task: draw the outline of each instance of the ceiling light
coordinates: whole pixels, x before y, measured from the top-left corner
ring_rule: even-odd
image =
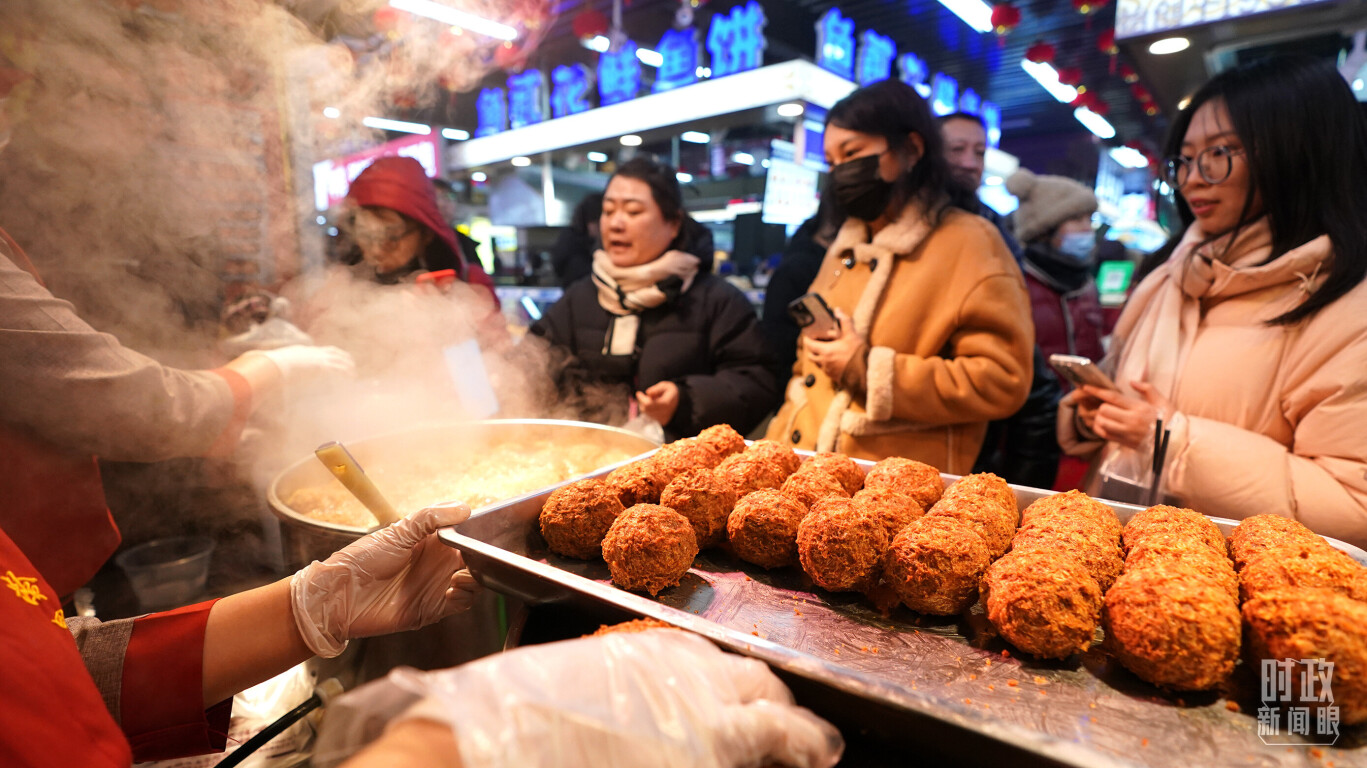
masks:
[[[1109,156],[1123,166],[1128,168],[1137,169],[1147,168],[1150,165],[1148,159],[1141,152],[1131,147],[1124,146],[1113,148],[1109,150]]]
[[[446,138],[452,140],[461,141],[468,140],[470,136],[469,132],[460,129],[446,128],[441,130],[441,135]]]
[[[760,165],[764,168],[769,168],[771,163],[769,159],[765,158],[760,161]]]
[[[608,51],[610,47],[610,40],[604,36],[600,35],[584,41],[583,42],[584,47],[600,53],[604,53]]]
[[[323,115],[328,118],[333,119],[339,118],[341,114],[340,109],[333,107],[326,107],[323,111]]]
[[[982,0],[940,0],[941,4],[978,32],[983,33],[990,32],[993,28],[991,20],[992,8]]]
[[[378,129],[424,135],[430,135],[432,131],[429,125],[377,117],[365,117],[362,122],[365,126]]]
[[[1353,90],[1358,91],[1363,90],[1364,86],[1364,81],[1361,77],[1353,81],[1352,86]]]
[[[650,49],[638,48],[636,51],[636,55],[639,61],[645,65],[658,68],[663,65],[664,61],[663,55],[656,51]]]
[[[470,177],[473,182],[480,183],[487,181],[487,174],[481,171],[477,171],[472,173]]]
[[[517,30],[510,26],[499,23],[429,0],[390,0],[389,5],[397,9],[435,20],[448,25],[459,27],[494,38],[507,41],[515,40],[518,35]]]
[[[988,186],[995,186],[1000,185],[1004,182],[1001,176],[987,176],[983,183]]]
[[[639,146],[644,142],[639,135],[632,134],[628,134],[620,137],[619,141],[624,146],[632,147]]]
[[[316,217],[316,223],[319,225],[323,225],[327,224],[327,220],[326,216],[320,215]]]
[[[1192,97],[1188,96],[1183,98],[1179,101],[1177,106],[1179,111],[1184,110],[1190,105]]]
[[[592,151],[586,153],[586,158],[591,161],[597,163],[603,163],[608,161],[608,155],[602,152]]]
[[[1164,55],[1179,52],[1187,49],[1190,45],[1189,39],[1184,37],[1173,37],[1158,40],[1149,45],[1148,49],[1151,54],[1158,55]]]
[[[1101,139],[1110,139],[1114,137],[1116,132],[1112,125],[1103,117],[1084,107],[1080,107],[1074,111],[1074,117],[1090,131]]]
[[[796,117],[802,115],[804,111],[804,106],[800,103],[793,102],[782,104],[777,107],[777,115],[784,117]]]
[[[680,139],[686,142],[700,144],[706,144],[710,143],[711,138],[709,134],[704,132],[689,130],[680,134]]]
[[[1022,68],[1038,82],[1058,101],[1062,103],[1070,103],[1077,98],[1077,88],[1059,82],[1057,71],[1049,63],[1035,62],[1023,59],[1021,63]]]
[[[710,67],[700,67],[695,68],[695,75],[700,78],[709,78],[712,73]]]
[[[691,174],[684,172],[677,172],[676,175],[677,180],[681,183],[688,183],[693,182],[694,178]]]
[[[753,155],[743,152],[736,152],[731,157],[732,162],[743,165],[753,165],[755,161]]]
[[[531,158],[524,156],[518,156],[511,159],[511,164],[516,167],[526,167],[531,165]]]

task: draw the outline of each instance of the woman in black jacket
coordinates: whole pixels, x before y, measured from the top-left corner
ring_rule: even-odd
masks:
[[[780,401],[780,393],[754,311],[739,290],[710,273],[711,262],[688,252],[705,230],[685,213],[674,169],[643,157],[624,163],[611,178],[605,192],[600,223],[602,248],[594,253],[592,274],[570,285],[563,296],[531,330],[566,353],[558,373],[562,392],[596,422],[623,422],[635,409],[663,424],[667,441],[694,435],[707,427],[725,422],[744,434],[754,428]]]

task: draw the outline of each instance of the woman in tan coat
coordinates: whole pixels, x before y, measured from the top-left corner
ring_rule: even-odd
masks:
[[[994,226],[974,214],[976,199],[952,182],[928,106],[910,86],[892,79],[858,90],[834,106],[827,117],[824,147],[832,172],[826,194],[833,195],[840,225],[810,291],[820,294],[841,320],[841,329],[824,340],[804,335],[783,406],[770,425],[768,437],[799,448],[834,451],[869,460],[902,455],[951,472],[968,473],[980,449],[987,423],[1011,415],[1023,404],[1031,384],[1033,335],[1029,301],[1020,271]]]
[[[1349,88],[1332,66],[1306,57],[1263,61],[1224,72],[1201,89],[1174,122],[1164,172],[1190,225],[1172,256],[1141,283],[1118,322],[1113,350],[1105,364],[1121,389],[1117,392],[1090,387],[1064,398],[1059,419],[1060,444],[1071,454],[1098,457],[1087,490],[1113,498],[1144,502],[1152,479],[1152,447],[1158,418],[1171,430],[1162,479],[1167,496],[1204,514],[1235,519],[1269,513],[1295,518],[1317,532],[1367,547],[1367,284],[1362,283],[1367,267],[1367,128]]]

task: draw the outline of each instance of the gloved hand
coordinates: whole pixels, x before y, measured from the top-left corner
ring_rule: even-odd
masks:
[[[440,542],[434,534],[439,528],[460,523],[470,516],[469,506],[457,504],[427,508],[356,541],[321,562],[316,561],[295,574],[291,580],[291,601],[296,624],[307,645],[320,657],[331,658],[342,653],[348,639],[415,629],[471,607],[476,594],[481,590],[456,550]]]
[[[263,356],[272,362],[280,372],[284,390],[289,390],[326,376],[355,376],[355,361],[349,353],[339,348],[330,346],[321,347],[298,345],[246,353]]]
[[[380,722],[422,718],[447,724],[453,729],[462,768],[593,766],[605,768],[665,767],[716,768],[777,763],[794,768],[829,768],[843,753],[843,739],[832,725],[792,703],[790,691],[762,662],[723,652],[702,637],[675,630],[653,630],[635,634],[615,634],[523,648],[449,670],[427,673],[398,669],[384,680],[358,689],[330,706],[315,753],[315,765],[326,766],[350,754],[374,736]]]

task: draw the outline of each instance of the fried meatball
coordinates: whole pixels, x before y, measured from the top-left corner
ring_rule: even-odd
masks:
[[[1191,538],[1186,534],[1174,532],[1152,533],[1131,549],[1125,559],[1124,572],[1130,572],[1150,568],[1172,572],[1183,572],[1215,582],[1236,601],[1239,595],[1239,580],[1227,555],[1212,552],[1205,543]]]
[[[961,521],[952,517],[926,515],[903,528],[893,540],[884,561],[884,578],[897,596],[909,609],[927,614],[954,615],[971,606],[976,599],[980,580],[990,561],[986,545],[981,537]]]
[[[857,591],[871,586],[878,574],[884,554],[889,546],[889,537],[881,519],[871,512],[856,505],[848,498],[836,497],[819,500],[800,523],[797,536],[800,565],[816,584],[829,591]]]
[[[830,497],[848,498],[848,494],[843,485],[833,476],[819,469],[810,469],[804,468],[787,478],[781,487],[781,491],[801,503],[803,507],[809,509],[820,500]]]
[[[1239,656],[1241,623],[1238,604],[1217,583],[1176,570],[1168,572],[1152,567],[1124,573],[1106,594],[1103,616],[1107,644],[1125,667],[1147,682],[1174,690],[1205,690],[1214,688],[1229,677]]]
[[[1192,510],[1164,505],[1158,505],[1139,512],[1127,523],[1122,534],[1123,548],[1127,553],[1138,543],[1142,543],[1145,538],[1162,534],[1176,534],[1200,544],[1227,558],[1227,543],[1219,527],[1208,518]]]
[[[1030,504],[1022,513],[1021,525],[1024,526],[1035,520],[1057,516],[1083,518],[1094,522],[1105,535],[1113,538],[1118,545],[1122,534],[1121,525],[1115,513],[1110,507],[1080,491],[1073,490],[1044,497]]]
[[[673,625],[657,619],[647,617],[623,622],[611,625],[602,625],[595,631],[585,637],[593,637],[611,634],[633,634],[658,629],[680,629]]]
[[[722,459],[745,450],[746,446],[744,438],[731,427],[725,424],[718,424],[705,429],[697,436],[697,440],[710,448]]]
[[[964,495],[975,496],[994,500],[1011,513],[1013,527],[1019,520],[1019,504],[1014,492],[1004,479],[992,473],[978,473],[963,476],[945,490],[943,496],[949,498],[958,498]]]
[[[1082,562],[1104,592],[1110,589],[1124,566],[1117,543],[1094,522],[1084,518],[1058,515],[1037,518],[1020,528],[1012,542],[1012,550],[1066,551]]]
[[[787,477],[775,464],[750,454],[740,453],[731,456],[722,461],[715,471],[719,479],[729,486],[738,500],[751,492],[767,489],[779,489]]]
[[[1256,661],[1267,659],[1323,659],[1334,662],[1331,686],[1333,704],[1339,707],[1341,722],[1350,725],[1367,722],[1367,619],[1367,605],[1330,590],[1299,588],[1283,588],[1266,592],[1243,604],[1242,615],[1248,627],[1249,656]],[[1301,691],[1300,681],[1296,679],[1293,690]]]
[[[925,515],[924,510],[912,497],[889,488],[864,488],[853,495],[854,504],[875,514],[881,519],[889,537],[889,542],[907,525]]]
[[[801,504],[777,490],[759,490],[748,495],[738,501],[728,520],[727,527],[728,538],[736,555],[746,561],[770,569],[791,565],[797,562],[797,530],[807,511]]]
[[[1101,589],[1082,564],[1066,553],[1033,552],[1023,553],[1013,552],[993,563],[985,572],[981,588],[988,618],[1004,638],[1021,650],[1039,657],[1061,659],[1089,648],[1100,621],[1103,598]]]
[[[850,457],[841,453],[823,452],[814,455],[801,465],[799,471],[809,468],[822,470],[836,478],[846,490],[847,495],[853,495],[863,487],[865,475],[864,470]]]
[[[1282,546],[1274,552],[1261,554],[1248,560],[1239,575],[1239,588],[1244,601],[1251,599],[1262,593],[1284,587],[1318,588],[1331,590],[1367,604],[1367,569],[1345,553],[1331,547],[1324,549],[1312,544]]]
[[[662,446],[653,457],[660,469],[664,473],[667,482],[683,472],[701,469],[714,469],[723,459],[711,447],[695,438],[687,438]]]
[[[754,442],[745,450],[745,454],[761,459],[781,469],[785,478],[796,472],[802,464],[802,459],[790,448],[771,440],[760,440]]]
[[[938,470],[924,463],[900,457],[890,457],[877,462],[869,471],[865,477],[864,488],[887,488],[909,495],[918,502],[924,509],[928,509],[939,500],[945,490],[944,482]]]
[[[667,481],[657,462],[652,457],[625,465],[609,473],[606,478],[607,484],[616,491],[624,507],[630,507],[639,504],[657,504]]]
[[[725,537],[727,520],[735,503],[735,496],[729,485],[720,480],[714,473],[706,469],[694,469],[679,474],[668,484],[661,495],[661,505],[675,510],[687,518],[694,529],[700,547],[710,547],[720,543]]]
[[[539,520],[541,532],[551,551],[565,556],[586,559],[599,557],[604,536],[612,524],[624,509],[615,491],[603,479],[593,478],[569,484],[552,492],[543,505]]]
[[[997,559],[1010,548],[1016,530],[1017,512],[1014,507],[1008,508],[1002,505],[999,499],[968,493],[952,496],[947,492],[926,514],[930,516],[943,516],[956,518],[963,522],[984,539],[991,559]]]
[[[1328,546],[1321,538],[1297,521],[1277,515],[1264,514],[1245,518],[1231,533],[1229,539],[1229,551],[1237,570],[1241,570],[1251,558],[1260,552],[1277,548],[1291,543],[1316,542]]]
[[[638,504],[625,510],[612,525],[603,541],[602,552],[611,572],[613,583],[624,589],[648,592],[652,597],[667,587],[676,585],[691,565],[699,550],[692,526],[684,516],[667,507],[649,504]]]

